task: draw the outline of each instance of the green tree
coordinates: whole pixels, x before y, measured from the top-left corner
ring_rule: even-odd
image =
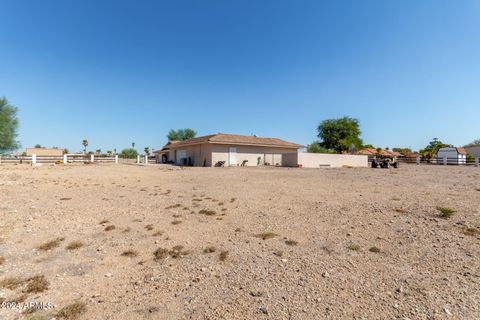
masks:
[[[318,137],[321,139],[320,144],[323,148],[334,150],[339,153],[342,152],[355,149],[360,149],[363,143],[360,137],[361,133],[358,120],[348,117],[345,117],[337,119],[329,119],[321,122],[318,127]]]
[[[148,157],[150,154],[150,148],[149,147],[145,147],[144,150],[145,153]]]
[[[19,148],[19,145],[16,139],[19,121],[18,123],[17,113],[18,109],[15,107],[9,104],[7,99],[4,97],[0,99],[0,153],[5,153]]]
[[[432,141],[430,141],[428,146],[423,149],[422,149],[418,152],[424,157],[428,159],[430,159],[436,156],[440,148],[449,147],[450,145],[444,143],[437,138],[433,138]]]
[[[66,148],[63,150],[63,154],[69,154],[69,150]]]
[[[413,153],[411,149],[409,148],[404,148],[396,147],[392,149],[392,151],[397,152],[403,155],[409,154]]]
[[[138,156],[138,152],[135,149],[131,148],[126,148],[128,149],[123,149],[120,154],[120,157],[129,159],[136,158]]]
[[[307,152],[310,153],[336,153],[335,151],[322,147],[320,143],[318,141],[314,141],[313,143],[308,145],[307,148]]]
[[[177,130],[171,129],[167,135],[168,140],[171,141],[182,141],[192,139],[196,137],[197,132],[192,129],[188,128],[184,128],[186,129],[179,129]]]
[[[88,140],[86,139],[85,138],[82,142],[82,144],[84,148],[84,153],[86,154],[87,152]]]
[[[36,148],[43,148],[40,144],[37,144],[33,147]]]

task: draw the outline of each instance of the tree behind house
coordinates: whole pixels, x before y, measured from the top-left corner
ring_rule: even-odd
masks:
[[[347,117],[325,120],[320,123],[317,129],[318,131],[318,136],[321,140],[318,144],[325,149],[333,150],[339,153],[351,150],[357,150],[361,148],[363,143],[360,137],[361,133],[358,120]]]
[[[197,132],[192,129],[188,128],[184,128],[186,129],[176,129],[178,130],[171,129],[168,134],[167,137],[169,141],[182,141],[192,139],[196,137]]]

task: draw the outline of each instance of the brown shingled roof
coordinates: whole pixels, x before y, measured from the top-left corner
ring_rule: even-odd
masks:
[[[467,151],[462,147],[458,147],[456,148],[458,153],[463,155],[467,155]]]
[[[272,138],[263,138],[252,136],[248,136],[228,134],[219,133],[217,134],[200,137],[178,142],[174,144],[175,148],[186,146],[206,143],[215,144],[226,144],[241,145],[264,146],[274,147],[295,148],[300,148],[305,147],[298,144],[285,141],[280,139]]]

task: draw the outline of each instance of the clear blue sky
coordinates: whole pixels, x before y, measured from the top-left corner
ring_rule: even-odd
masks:
[[[140,151],[146,146],[157,148],[166,142],[165,136],[169,129],[191,127],[201,135],[219,132],[276,137],[307,145],[316,138],[316,127],[321,120],[346,115],[360,119],[364,141],[381,147],[408,146],[416,149],[426,145],[431,138],[438,137],[448,143],[463,145],[480,136],[480,0],[329,1],[235,0],[116,1],[84,0],[70,1],[0,0],[0,96],[5,96],[20,109],[20,140],[24,148],[36,144],[65,147],[78,152],[85,137],[90,141],[90,149],[122,149],[134,141]]]

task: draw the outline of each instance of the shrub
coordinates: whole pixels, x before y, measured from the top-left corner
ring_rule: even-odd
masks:
[[[360,251],[361,249],[362,248],[358,245],[356,244],[352,244],[348,246],[348,250],[349,249],[353,251]]]
[[[440,212],[440,216],[445,219],[452,217],[456,211],[450,208],[446,207],[436,207],[436,209]]]

